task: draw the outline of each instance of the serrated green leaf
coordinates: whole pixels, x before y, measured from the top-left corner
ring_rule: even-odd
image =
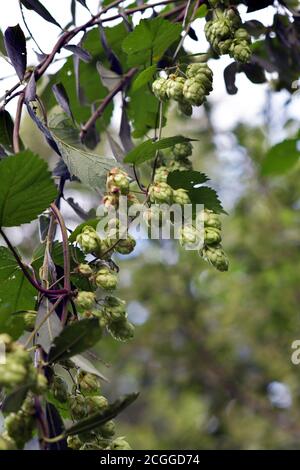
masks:
[[[102,157],[93,153],[86,151],[84,147],[80,143],[77,129],[68,124],[68,120],[60,120],[58,122],[52,121],[50,130],[55,141],[61,153],[63,159],[69,170],[72,175],[77,177],[82,183],[94,189],[103,189],[108,171],[112,168],[119,165],[113,157]]]
[[[134,402],[137,398],[139,394],[137,393],[133,393],[121,398],[116,401],[103,411],[95,414],[91,416],[80,421],[66,430],[66,435],[69,436],[93,430],[109,421],[109,420],[113,419],[121,412]]]
[[[101,339],[102,333],[101,329],[99,325],[99,320],[95,318],[89,318],[74,323],[66,327],[59,336],[55,338],[49,353],[48,358],[49,363],[51,363],[66,359],[79,354],[85,351],[93,346]]]
[[[122,44],[122,48],[128,55],[128,66],[133,66],[148,63],[152,57],[152,62],[158,62],[163,54],[174,41],[180,37],[181,29],[181,25],[172,23],[160,17],[151,20],[147,19],[142,20],[139,24],[124,40]]]
[[[285,173],[291,169],[299,160],[300,153],[297,146],[298,140],[296,139],[288,139],[277,144],[270,149],[267,154],[265,159],[263,160],[261,170],[263,175],[280,175]]]
[[[223,208],[218,196],[215,190],[211,188],[205,186],[196,189],[192,189],[188,191],[189,196],[192,204],[203,204],[206,209],[212,210],[217,213],[226,213]]]
[[[15,226],[32,221],[48,207],[58,194],[46,163],[40,158],[28,150],[6,158],[0,162],[0,178],[1,182],[0,191],[0,226],[5,227]]]
[[[195,186],[204,183],[210,179],[203,173],[196,171],[184,171],[176,170],[168,174],[167,182],[172,188],[176,190],[181,188],[186,190],[190,190],[195,188]]]
[[[142,87],[146,85],[153,77],[157,69],[157,65],[153,65],[148,67],[138,74],[138,75],[134,81],[132,87],[132,91],[134,92],[138,90]]]
[[[173,137],[169,137],[155,141],[150,139],[142,143],[127,154],[124,160],[125,163],[131,163],[137,165],[142,163],[154,157],[157,150],[165,149],[174,146],[175,144],[188,142],[194,140],[189,138],[181,136],[175,136]]]

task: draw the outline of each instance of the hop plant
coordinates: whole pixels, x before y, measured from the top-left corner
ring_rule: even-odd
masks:
[[[182,205],[188,204],[192,203],[190,199],[187,191],[183,189],[179,189],[177,190],[173,190],[173,201],[174,203]]]
[[[124,437],[118,437],[112,442],[111,446],[111,450],[132,450],[131,446],[129,444],[125,439]]]
[[[173,154],[176,160],[184,160],[188,157],[192,155],[193,149],[192,144],[189,142],[185,142],[176,144],[175,145],[172,149]]]
[[[152,90],[155,96],[161,101],[167,101],[168,97],[167,92],[167,80],[164,78],[160,77],[153,82],[152,86]]]
[[[181,229],[179,235],[179,241],[181,246],[185,248],[188,248],[192,245],[198,245],[201,241],[201,235],[197,229],[192,225],[184,225]]]
[[[186,101],[187,101],[192,105],[197,106],[201,106],[204,102],[206,98],[206,92],[204,86],[198,81],[194,78],[190,78],[192,79],[187,79],[184,84],[183,90],[183,94]]]
[[[0,451],[12,450],[16,450],[17,448],[16,442],[6,433],[8,432],[5,432],[0,435]]]
[[[30,397],[25,400],[20,411],[11,413],[5,418],[4,425],[6,430],[7,436],[13,446],[15,444],[18,449],[23,449],[26,442],[32,438],[34,430],[35,422],[34,416],[35,412],[32,402]]]
[[[82,232],[77,236],[76,241],[85,253],[93,253],[98,251],[100,246],[100,239],[96,231],[93,227],[89,226],[85,226],[82,230]]]
[[[24,316],[25,330],[28,332],[30,332],[34,330],[36,319],[36,313],[34,312],[26,312]]]
[[[93,273],[93,270],[89,264],[82,264],[84,263],[77,265],[76,271],[81,275],[86,277],[90,277]]]
[[[84,397],[85,396],[79,395],[69,396],[69,406],[71,414],[73,418],[73,419],[78,420],[82,419],[87,416],[87,410],[86,401]]]
[[[115,321],[114,321],[108,324],[107,329],[112,336],[116,339],[120,341],[127,341],[131,340],[134,336],[134,333],[135,329],[133,324],[129,322],[126,318],[125,318]]]
[[[167,95],[170,99],[174,99],[176,101],[182,101],[183,97],[183,87],[185,83],[185,79],[182,77],[177,77],[174,75],[170,75],[168,79],[167,78],[166,91]]]
[[[134,238],[128,234],[127,233],[127,237],[124,239],[120,239],[116,245],[115,247],[115,251],[121,254],[126,255],[130,254],[134,249],[136,245],[136,242]]]
[[[107,439],[112,438],[115,434],[115,427],[116,429],[115,422],[111,420],[109,421],[99,427],[99,431],[102,436]]]
[[[154,181],[156,183],[167,183],[167,179],[169,174],[169,170],[164,166],[160,166],[162,167],[158,167],[155,172]]]
[[[83,443],[77,435],[73,436],[68,436],[67,439],[67,444],[70,449],[75,450],[80,450],[81,446],[82,448]]]
[[[55,399],[62,403],[66,402],[68,398],[68,388],[67,384],[61,377],[55,376],[54,375],[53,381],[51,385],[51,390]]]
[[[192,162],[187,158],[186,158],[179,161],[171,160],[173,161],[169,162],[168,168],[170,172],[177,171],[184,171],[192,169]]]
[[[105,299],[104,308],[104,312],[109,322],[112,321],[118,321],[118,320],[126,318],[126,302],[119,298],[114,296],[107,296]]]
[[[124,195],[127,195],[129,191],[129,179],[127,173],[122,170],[118,168],[114,168],[112,169],[111,169],[107,177],[106,188],[107,186],[107,192],[111,194],[120,193]]]
[[[91,414],[105,410],[109,405],[108,400],[103,396],[90,396],[86,398],[86,403],[88,414]]]
[[[150,200],[151,202],[159,204],[164,203],[170,204],[172,200],[173,192],[172,188],[166,183],[157,183],[152,185],[151,185],[149,189],[149,194]]]
[[[105,290],[111,290],[116,288],[118,282],[118,278],[117,274],[108,267],[104,266],[102,268],[97,271],[95,278],[95,282],[97,286]]]
[[[75,299],[75,304],[79,307],[87,310],[92,308],[95,302],[96,298],[95,294],[93,292],[85,291],[80,291]]]
[[[213,211],[205,209],[203,215],[204,226],[206,227],[210,227],[218,229],[221,229],[222,225],[220,220],[217,214],[216,215]]]
[[[227,257],[221,245],[211,246],[209,246],[205,245],[201,251],[200,253],[207,262],[208,262],[218,269],[218,270],[223,272],[228,270],[229,266],[228,258]]]
[[[207,95],[212,91],[213,87],[212,85],[213,81],[213,73],[207,63],[194,63],[187,66],[186,75],[188,79],[194,79],[199,82],[205,91],[206,95]]]
[[[78,374],[77,379],[78,386],[81,391],[85,393],[93,393],[98,391],[99,389],[99,382],[97,376],[95,375],[81,370]]]
[[[220,243],[222,239],[221,234],[221,230],[217,228],[211,227],[207,227],[204,231],[204,240],[207,245],[218,244]]]

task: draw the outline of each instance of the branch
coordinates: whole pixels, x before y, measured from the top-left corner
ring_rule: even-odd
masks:
[[[21,152],[20,151],[20,137],[19,135],[20,131],[20,127],[22,112],[22,110],[24,102],[24,96],[25,96],[24,92],[20,94],[18,101],[16,115],[13,132],[13,148],[15,153]]]
[[[137,68],[132,68],[126,73],[120,81],[111,91],[105,98],[86,123],[81,130],[80,137],[82,141],[84,137],[89,130],[102,115],[106,108],[117,93],[123,89],[128,83],[137,71]]]
[[[70,261],[69,246],[67,230],[65,224],[64,220],[59,210],[56,205],[52,202],[51,207],[55,217],[59,224],[61,230],[63,246],[64,271],[64,289],[70,293],[71,292],[70,273]],[[64,300],[64,305],[61,320],[64,325],[67,319],[68,309],[68,300],[67,296]]]

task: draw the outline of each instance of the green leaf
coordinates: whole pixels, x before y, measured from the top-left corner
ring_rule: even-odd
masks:
[[[66,430],[66,435],[69,436],[85,432],[90,431],[104,424],[110,420],[113,419],[121,412],[134,402],[137,398],[139,394],[137,393],[132,393],[121,398],[116,401],[103,411],[98,413],[96,413],[91,416],[80,421]]]
[[[153,77],[157,69],[156,65],[153,65],[148,67],[138,74],[138,75],[133,83],[132,87],[132,91],[135,92],[136,91],[147,84]]]
[[[13,153],[13,131],[14,125],[13,121],[9,112],[5,110],[1,110],[0,113],[0,145],[6,150],[12,153]]]
[[[206,4],[202,4],[197,10],[194,18],[196,19],[197,18],[204,18],[206,15],[208,11],[207,5]]]
[[[8,395],[6,396],[1,408],[2,413],[7,413],[18,412],[20,409],[25,399],[30,388],[30,387],[35,384],[27,384],[18,388]]]
[[[52,121],[51,130],[52,135],[71,174],[75,176],[84,184],[94,189],[103,189],[106,180],[106,176],[110,169],[118,165],[114,157],[103,157],[87,151],[85,149],[80,143],[77,129],[69,125],[68,120],[63,120],[58,116],[59,122]]]
[[[84,355],[76,355],[71,358],[71,361],[78,367],[86,372],[93,374],[97,376],[102,380],[108,383],[108,379],[90,362]]]
[[[221,203],[215,190],[211,188],[205,186],[195,189],[190,189],[188,192],[192,204],[203,204],[206,209],[212,210],[217,213],[226,213],[223,208]]]
[[[285,173],[291,169],[299,160],[300,153],[297,147],[298,139],[288,139],[272,147],[268,152],[262,164],[261,170],[263,175],[280,175]]]
[[[36,290],[31,285],[25,277],[16,262],[13,256],[8,249],[4,247],[0,247],[0,331],[8,333],[16,339],[21,335],[24,329],[24,322],[22,317],[18,315],[12,315],[14,312],[34,309],[35,303]]]
[[[186,190],[190,190],[195,188],[195,186],[204,183],[210,179],[203,173],[196,171],[185,171],[175,170],[168,175],[167,183],[175,190],[181,188]]]
[[[163,54],[174,41],[180,37],[181,29],[181,25],[172,23],[160,17],[151,20],[147,19],[142,20],[139,24],[124,40],[122,44],[122,48],[128,55],[128,65],[133,66],[143,64],[149,62],[152,57],[153,62],[158,62]]]
[[[131,152],[128,153],[124,160],[125,163],[131,163],[137,165],[142,163],[154,157],[157,150],[165,149],[174,146],[175,144],[187,142],[194,140],[192,139],[181,136],[173,136],[175,137],[170,137],[154,141],[150,139],[142,143],[138,146],[134,148]]]
[[[0,191],[0,226],[5,227],[15,226],[32,221],[48,207],[58,194],[46,163],[40,158],[28,150],[6,158],[0,162],[0,178],[1,182]]]
[[[59,336],[54,339],[53,345],[50,350],[48,358],[49,363],[55,362],[72,357],[81,353],[95,345],[100,339],[102,335],[102,331],[99,325],[99,320],[95,318],[90,319],[85,319],[72,324],[66,327]]]
[[[133,92],[130,89],[129,97],[130,99],[128,105],[128,116],[133,124],[134,130],[131,137],[138,138],[143,137],[149,130],[154,129],[157,125],[157,119],[159,107],[157,99],[151,91],[150,91],[148,86],[144,86]],[[164,115],[168,107],[167,102],[163,107]],[[163,117],[163,126],[165,125],[166,121],[165,117]]]
[[[76,241],[77,235],[79,235],[82,231],[85,226],[92,226],[95,230],[100,220],[99,218],[95,218],[95,219],[88,220],[84,222],[77,226],[70,236],[69,239],[70,242],[73,243]]]

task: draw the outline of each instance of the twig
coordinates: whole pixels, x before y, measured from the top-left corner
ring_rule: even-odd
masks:
[[[21,152],[20,151],[20,126],[21,122],[22,110],[24,102],[24,92],[22,92],[19,97],[17,106],[16,115],[13,132],[13,148],[15,153]]]
[[[64,289],[69,292],[71,292],[70,273],[70,261],[69,246],[67,230],[65,224],[64,220],[59,210],[56,205],[52,202],[51,207],[55,217],[59,224],[61,230],[63,246],[64,271]],[[68,311],[68,298],[64,298],[64,306],[62,315],[61,320],[62,324],[66,323]]]

